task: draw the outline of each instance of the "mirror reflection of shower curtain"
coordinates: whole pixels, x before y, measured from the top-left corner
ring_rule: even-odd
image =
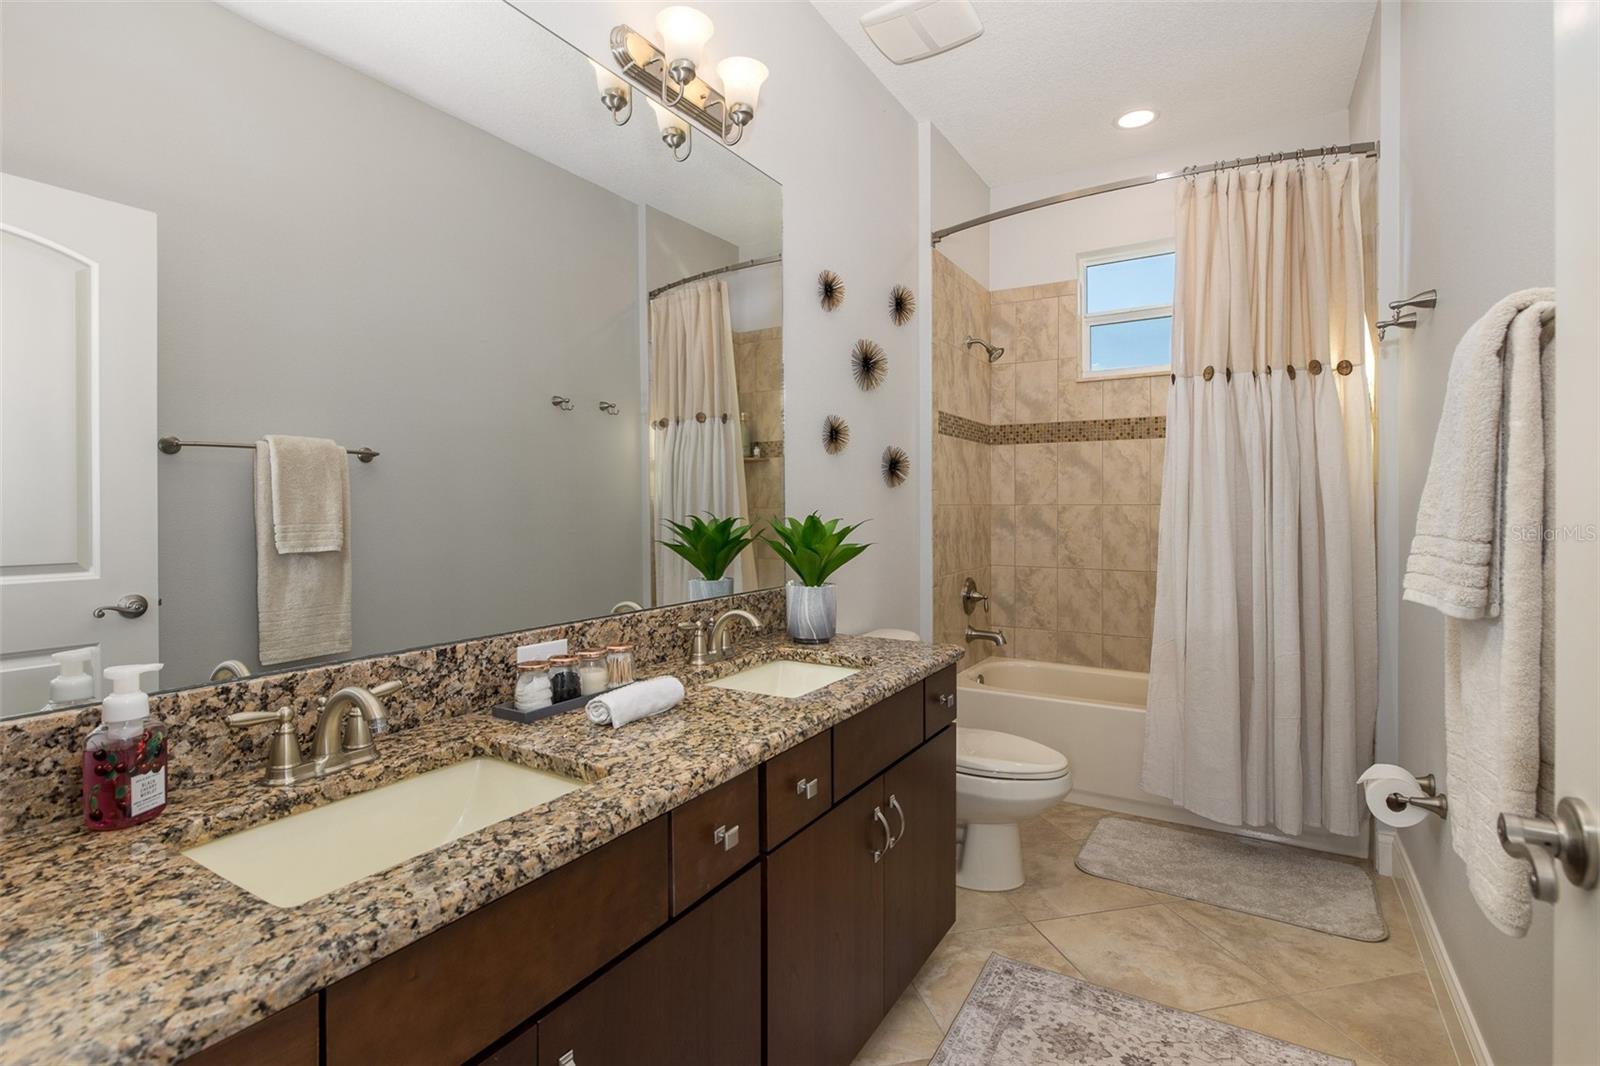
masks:
[[[650,470],[651,530],[655,604],[680,602],[688,598],[688,580],[700,576],[679,557],[656,542],[670,535],[664,520],[685,521],[690,515],[738,516],[748,521],[748,498],[740,439],[740,417],[728,292],[725,281],[714,278],[679,286],[650,301]],[[736,592],[755,588],[754,552],[746,550],[727,570]]]
[[[1180,182],[1177,198],[1174,382],[1168,402],[1142,787],[1217,822],[1356,835],[1366,816],[1354,779],[1372,759],[1376,710],[1376,608],[1371,416],[1364,362],[1370,348],[1371,276],[1367,271],[1372,217],[1362,211],[1373,174],[1361,159],[1315,166],[1289,164],[1197,176]]]

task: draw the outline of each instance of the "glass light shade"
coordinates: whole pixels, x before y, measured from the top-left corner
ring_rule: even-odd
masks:
[[[1149,109],[1138,109],[1124,113],[1116,121],[1116,126],[1125,129],[1133,129],[1142,127],[1154,121],[1157,117],[1157,112]]]
[[[697,66],[702,62],[704,48],[714,31],[712,20],[703,13],[692,7],[676,5],[663,9],[656,17],[656,26],[663,40],[663,50],[668,68],[676,61],[687,60]]]
[[[587,60],[593,69],[598,91],[603,95],[613,90],[622,92],[625,97],[628,93],[628,85],[621,78],[592,59]]]
[[[645,98],[655,116],[659,132],[664,134],[672,129],[677,129],[686,133],[688,128],[685,120],[667,109],[646,95]]]
[[[716,72],[722,84],[722,92],[729,105],[740,104],[747,105],[752,111],[756,109],[760,88],[769,75],[768,69],[763,63],[748,57],[729,57],[717,63]]]

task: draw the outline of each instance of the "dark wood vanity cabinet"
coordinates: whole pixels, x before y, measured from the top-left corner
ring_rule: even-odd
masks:
[[[885,810],[895,834],[895,845],[884,863],[884,920],[885,924],[884,1009],[891,1007],[954,923],[956,903],[955,797],[956,735],[954,728],[947,728],[884,774]]]

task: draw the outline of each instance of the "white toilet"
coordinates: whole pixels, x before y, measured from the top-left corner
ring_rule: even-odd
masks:
[[[983,891],[1004,891],[1022,886],[1024,879],[1018,823],[1060,802],[1072,788],[1067,757],[1054,749],[1019,736],[957,725],[957,834],[962,842],[956,880],[960,887]]]

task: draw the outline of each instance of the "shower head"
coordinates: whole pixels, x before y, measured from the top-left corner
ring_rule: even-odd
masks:
[[[964,342],[966,347],[970,349],[974,345],[979,345],[985,350],[991,363],[998,361],[1005,354],[1005,348],[992,345],[981,339],[969,335]]]

